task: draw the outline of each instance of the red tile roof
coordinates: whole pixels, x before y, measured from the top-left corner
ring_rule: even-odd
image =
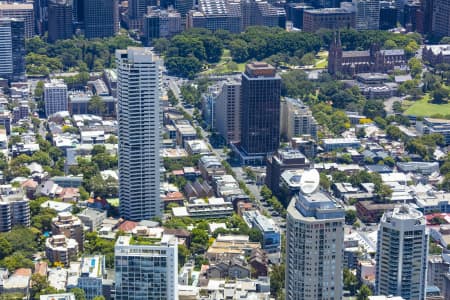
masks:
[[[138,224],[137,222],[129,221],[124,221],[123,223],[118,226],[118,230],[120,230],[126,232],[131,232]]]

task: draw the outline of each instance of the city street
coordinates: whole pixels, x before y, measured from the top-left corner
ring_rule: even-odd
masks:
[[[277,216],[277,214],[269,204],[263,205],[263,200],[260,194],[261,185],[257,185],[254,181],[253,183],[246,183],[247,187],[254,196],[256,200],[256,205],[259,210],[264,213],[271,216],[275,223],[281,230],[283,233],[285,230],[286,222],[284,218],[280,216]],[[168,86],[173,92],[175,96],[179,101],[177,107],[182,109],[188,113],[192,118],[193,114],[193,109],[187,109],[183,106],[181,94],[180,89],[180,85],[185,83],[174,77],[165,77],[164,79],[168,82]],[[209,142],[208,138],[210,133],[206,131],[198,125],[194,127],[200,128],[203,139],[218,158],[223,161],[228,159],[228,155],[224,153],[222,148],[213,148]],[[236,180],[246,182],[248,182],[245,172],[241,166],[231,168],[236,175]]]

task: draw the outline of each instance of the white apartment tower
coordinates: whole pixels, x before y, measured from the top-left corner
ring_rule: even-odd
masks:
[[[160,128],[161,124],[160,119],[160,80],[161,76],[160,69],[162,63],[161,59],[148,48],[130,47],[126,50],[116,50],[116,60],[118,79],[118,112],[119,134],[119,186],[120,212],[122,216],[129,220],[139,221],[161,215],[162,211],[162,205],[160,199]]]
[[[217,130],[225,139],[227,143],[237,143],[240,141],[241,127],[241,84],[240,80],[234,79],[230,79],[222,85],[220,93],[217,96],[215,100],[214,113],[216,121],[215,125]]]
[[[59,80],[51,80],[51,82],[44,84],[44,94],[45,112],[47,117],[55,113],[62,111],[68,111],[68,100],[67,85]]]
[[[161,240],[157,241],[153,238],[148,239],[144,238],[138,238],[127,236],[120,236],[117,241],[115,247],[115,278],[116,300],[127,300],[131,299],[136,300],[178,300],[178,245],[177,238],[172,235],[163,235]]]
[[[343,266],[344,220],[345,213],[343,208],[338,204],[327,194],[319,190],[320,177],[316,169],[304,172],[300,181],[301,190],[291,201],[287,210],[286,253],[286,300],[341,300],[342,296]]]
[[[426,228],[426,221],[422,213],[406,204],[385,213],[380,222],[378,234],[376,258],[377,262],[376,283],[376,295],[389,295],[400,296],[407,300],[419,299],[420,300],[425,299],[426,274],[429,234]]]
[[[318,124],[313,116],[311,111],[308,106],[304,104],[301,100],[297,99],[289,98],[284,98],[281,104],[281,117],[280,119],[281,123],[280,125],[281,133],[286,139],[290,140],[294,137],[298,137],[304,135],[309,135],[314,138],[317,138],[317,130]]]

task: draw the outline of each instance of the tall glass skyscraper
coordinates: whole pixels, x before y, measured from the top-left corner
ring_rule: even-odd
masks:
[[[159,154],[160,144],[160,81],[161,75],[160,68],[162,64],[162,60],[148,48],[130,47],[126,50],[116,50],[116,62],[118,78],[118,112],[119,134],[119,184],[120,214],[127,219],[138,221],[162,215],[162,208],[160,197],[160,158]]]
[[[50,42],[54,42],[60,39],[68,39],[72,37],[73,33],[73,8],[71,0],[50,0],[48,6],[48,38]]]
[[[83,0],[83,9],[84,25],[85,37],[89,39],[94,38],[103,38],[112,36],[119,31],[119,23],[118,0]]]
[[[242,75],[241,100],[242,109],[241,120],[241,149],[244,155],[265,157],[268,153],[271,153],[278,149],[280,137],[280,102],[281,78],[277,75],[274,67],[264,62],[255,62],[247,64],[245,72]]]
[[[25,24],[22,19],[10,18],[0,18],[0,76],[13,81],[20,81],[25,80]]]
[[[286,251],[286,300],[306,300],[315,299],[340,300],[342,296],[343,265],[344,222],[345,214],[344,209],[327,194],[319,190],[319,173],[315,169],[304,172],[300,184],[302,189],[291,201],[287,210]]]
[[[400,296],[407,300],[418,299],[425,299],[426,272],[428,248],[429,234],[426,228],[426,221],[422,213],[415,209],[407,205],[402,206],[384,214],[381,220],[378,233],[376,258],[377,262],[376,283],[376,295],[389,295]]]

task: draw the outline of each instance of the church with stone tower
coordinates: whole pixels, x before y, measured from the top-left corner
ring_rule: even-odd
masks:
[[[343,49],[339,32],[334,34],[330,46],[328,60],[328,72],[332,75],[344,75],[353,76],[359,73],[386,73],[397,67],[404,67],[407,63],[404,49],[381,50],[378,44],[373,44],[369,50],[359,51],[343,51]]]

